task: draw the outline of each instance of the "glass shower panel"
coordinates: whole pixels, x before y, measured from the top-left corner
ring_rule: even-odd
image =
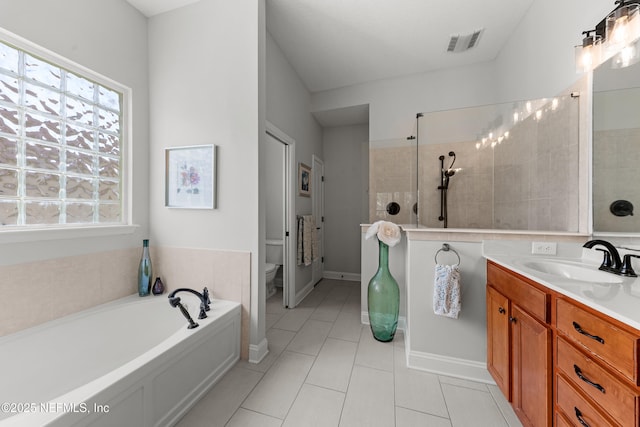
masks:
[[[579,147],[578,143],[579,105],[578,99],[567,95],[549,99],[542,99],[426,113],[418,119],[418,186],[419,226],[431,228],[447,228],[558,231],[577,232],[579,224],[578,199],[578,181]]]

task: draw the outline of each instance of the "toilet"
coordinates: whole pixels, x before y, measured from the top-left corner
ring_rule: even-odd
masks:
[[[276,287],[274,281],[279,268],[283,263],[283,244],[282,240],[266,239],[266,265],[265,269],[266,275],[266,290],[267,298],[271,297],[276,291]]]

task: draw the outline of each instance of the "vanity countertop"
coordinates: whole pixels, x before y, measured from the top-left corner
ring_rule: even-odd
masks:
[[[571,298],[639,330],[640,330],[640,278],[618,276],[611,273],[605,273],[621,283],[596,283],[562,278],[535,270],[527,266],[527,262],[575,262],[594,271],[594,275],[604,273],[598,270],[600,264],[598,260],[590,259],[576,255],[580,252],[574,250],[572,256],[558,256],[536,255],[517,253],[506,253],[502,251],[493,251],[486,244],[483,248],[483,255],[486,259],[494,262],[545,286],[554,291]]]

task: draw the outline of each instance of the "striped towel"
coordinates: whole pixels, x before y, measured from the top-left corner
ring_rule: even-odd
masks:
[[[446,265],[436,264],[435,269],[433,300],[434,314],[457,319],[461,308],[461,300],[460,273],[458,265]]]

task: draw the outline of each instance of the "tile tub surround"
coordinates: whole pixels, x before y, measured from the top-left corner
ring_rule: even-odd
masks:
[[[160,276],[166,288],[165,294],[182,287],[192,288],[200,292],[206,286],[210,292],[211,300],[222,299],[241,303],[242,307],[241,322],[241,359],[248,360],[249,350],[250,287],[251,273],[251,256],[250,252],[186,248],[181,248],[160,246],[151,248],[154,271],[154,276]],[[190,312],[195,312],[195,308],[191,308]]]
[[[140,247],[94,253],[5,266],[0,266],[0,273],[3,297],[7,305],[0,312],[0,336],[15,332],[107,302],[130,295],[137,291],[136,282],[137,272],[140,256]]]
[[[126,249],[88,254],[6,266],[0,266],[3,296],[11,304],[9,309],[0,310],[0,336],[9,334],[107,302],[137,293],[137,271],[141,253],[140,246]],[[160,247],[150,246],[154,277],[161,276],[166,288],[164,299],[169,291],[181,287],[188,287],[201,290],[205,285],[210,290],[212,297],[242,303],[242,358],[246,359],[248,355],[248,338],[250,283],[250,254],[246,252]]]

